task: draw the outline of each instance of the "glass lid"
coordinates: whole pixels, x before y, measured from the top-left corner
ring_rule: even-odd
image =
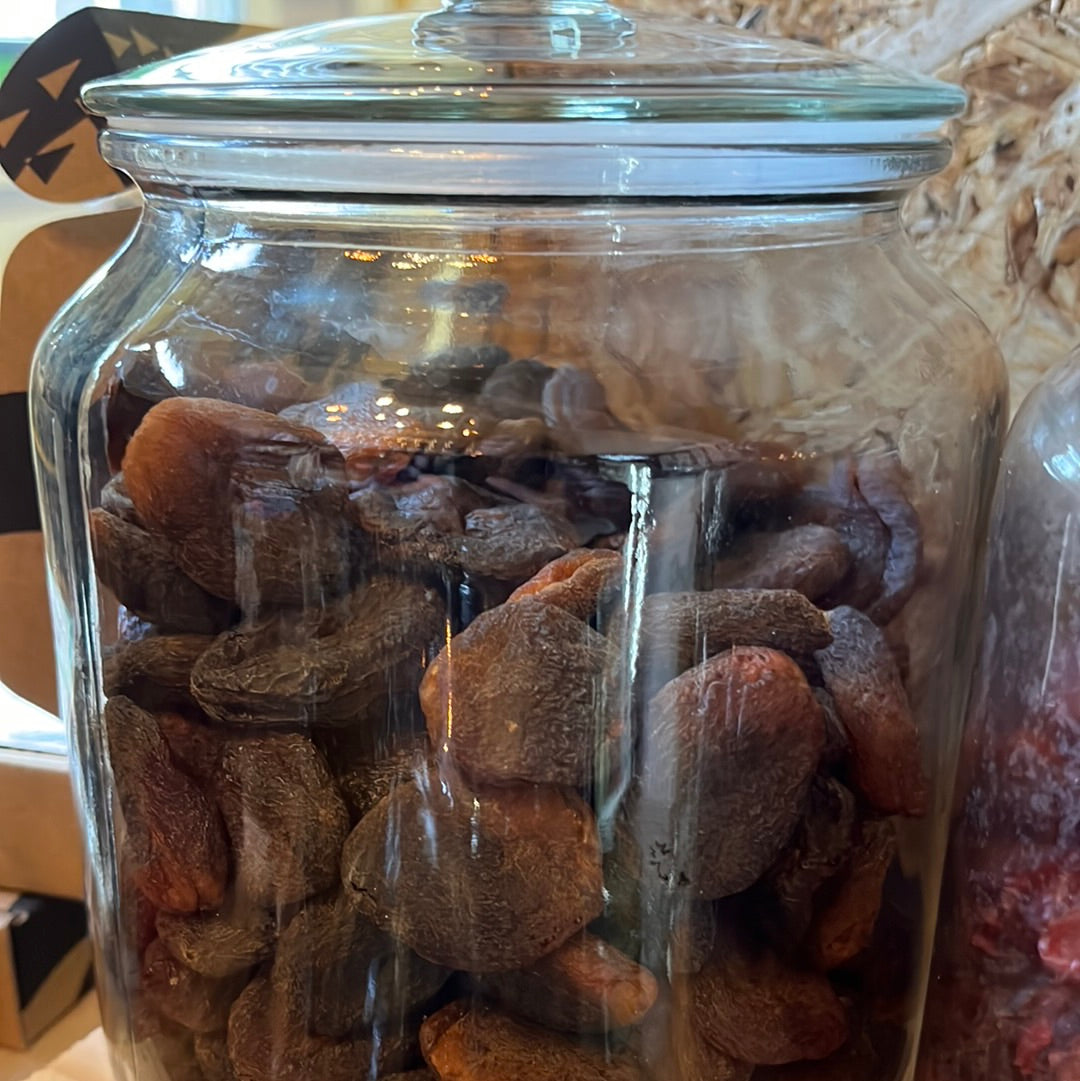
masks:
[[[936,130],[965,105],[963,92],[952,86],[787,40],[767,39],[699,20],[631,14],[588,0],[450,0],[439,12],[355,19],[269,34],[175,58],[88,84],[83,95],[88,109],[109,119],[105,148],[113,163],[134,173],[152,164],[154,143],[171,141],[173,163],[217,184],[226,149],[236,171],[231,181],[342,191],[655,195],[743,195],[886,188],[913,182],[943,166],[949,149]],[[355,169],[357,155],[392,156],[393,174],[368,185]],[[351,151],[347,165],[341,159],[342,143]]]

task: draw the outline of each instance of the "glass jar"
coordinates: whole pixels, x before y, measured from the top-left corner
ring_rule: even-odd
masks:
[[[443,1079],[651,1076],[658,1081],[843,1070],[883,1079],[904,1075],[916,1037],[968,668],[971,567],[1005,416],[1003,366],[984,328],[913,255],[896,220],[902,192],[948,157],[936,127],[963,104],[958,91],[803,47],[683,20],[627,19],[603,5],[550,3],[536,9],[490,0],[424,15],[335,24],[226,46],[90,86],[86,103],[110,119],[103,152],[144,191],[143,222],[125,251],[61,314],[44,339],[33,380],[33,420],[49,547],[62,698],[76,749],[104,1019],[118,1078],[347,1081],[421,1066]]]
[[[1080,673],[1077,640],[1080,623],[1080,555],[1075,534],[1080,498],[1080,355],[1075,354],[1029,394],[1013,423],[994,500],[987,564],[985,623],[960,761],[920,1073],[923,1079],[1034,1078],[1067,1081],[1080,1069],[1080,1001],[1076,984],[1080,963],[1080,816],[1075,788],[1080,760]]]

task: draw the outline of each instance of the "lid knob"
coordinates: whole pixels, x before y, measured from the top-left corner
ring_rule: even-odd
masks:
[[[626,49],[634,34],[635,24],[605,0],[444,0],[442,10],[422,16],[414,25],[414,44],[425,49],[446,51],[463,56],[514,59],[536,59],[589,56]]]

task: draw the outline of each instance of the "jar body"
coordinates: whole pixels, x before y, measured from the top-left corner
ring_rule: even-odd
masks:
[[[1080,422],[1080,369],[1075,354],[1029,395],[1018,413],[1007,444],[994,501],[987,564],[985,623],[961,757],[920,1073],[923,1077],[1067,1077],[1080,1060],[1076,1031],[1077,1001],[1075,986],[1078,857],[1076,842],[1077,684],[1076,637],[1079,573],[1074,533],[1079,494],[1073,461]]]
[[[693,1078],[786,1066],[900,1077],[910,1066],[935,916],[943,835],[967,679],[971,566],[1004,417],[1002,365],[982,328],[909,253],[888,206],[357,203],[155,195],[130,248],[57,319],[38,354],[33,404],[65,707],[79,764],[105,1025],[120,1077],[235,1076],[243,1081],[389,1074],[425,1062],[441,1077],[544,1070]]]

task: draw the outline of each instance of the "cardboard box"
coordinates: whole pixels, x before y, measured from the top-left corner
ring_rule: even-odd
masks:
[[[79,902],[0,892],[0,1046],[23,1051],[48,1027],[77,1003],[92,983],[92,949],[88,934],[85,907]]]

